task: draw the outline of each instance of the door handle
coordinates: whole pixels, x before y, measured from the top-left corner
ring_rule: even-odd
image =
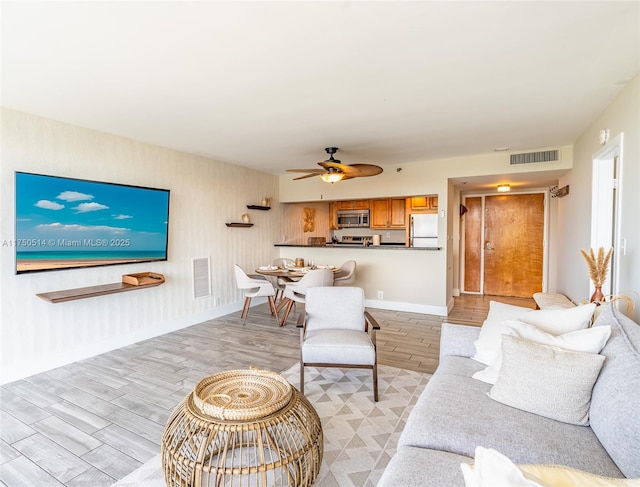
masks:
[[[486,241],[485,244],[485,250],[487,251],[491,251],[495,250],[491,241]]]

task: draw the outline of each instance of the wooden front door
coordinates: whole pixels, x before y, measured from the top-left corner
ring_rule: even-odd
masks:
[[[542,291],[543,268],[544,214],[544,193],[531,194],[492,195],[484,197],[484,234],[482,238],[482,223],[478,223],[480,216],[480,198],[467,198],[466,203],[469,211],[465,218],[465,291],[480,292],[489,295],[520,297],[530,297],[536,292]],[[478,281],[479,274],[483,276],[482,287]]]
[[[542,291],[544,221],[544,194],[506,195],[486,196],[485,201],[484,270],[484,294],[521,297],[530,297],[536,292]]]

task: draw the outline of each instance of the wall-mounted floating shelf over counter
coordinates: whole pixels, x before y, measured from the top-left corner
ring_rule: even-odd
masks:
[[[131,274],[122,276],[122,282],[65,290],[36,294],[39,297],[49,302],[54,303],[64,302],[98,296],[142,289],[159,286],[165,282],[165,278],[162,274],[149,272]]]
[[[266,211],[271,209],[271,207],[269,206],[251,205],[246,205],[248,209],[261,210]]]
[[[226,223],[226,226],[229,227],[252,227],[253,225],[253,223],[244,223],[236,222],[232,222],[230,223]]]

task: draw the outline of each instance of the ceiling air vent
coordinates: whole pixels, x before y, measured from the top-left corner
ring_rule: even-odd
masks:
[[[547,151],[531,152],[529,153],[513,154],[510,157],[510,165],[525,164],[548,162],[553,162],[559,160],[559,150],[549,150]]]

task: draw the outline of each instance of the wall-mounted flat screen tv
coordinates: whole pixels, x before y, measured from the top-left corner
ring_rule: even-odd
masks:
[[[16,210],[15,221],[16,274],[24,273],[86,267],[167,260],[169,205],[170,190],[166,190],[45,175],[16,172],[15,179]]]

